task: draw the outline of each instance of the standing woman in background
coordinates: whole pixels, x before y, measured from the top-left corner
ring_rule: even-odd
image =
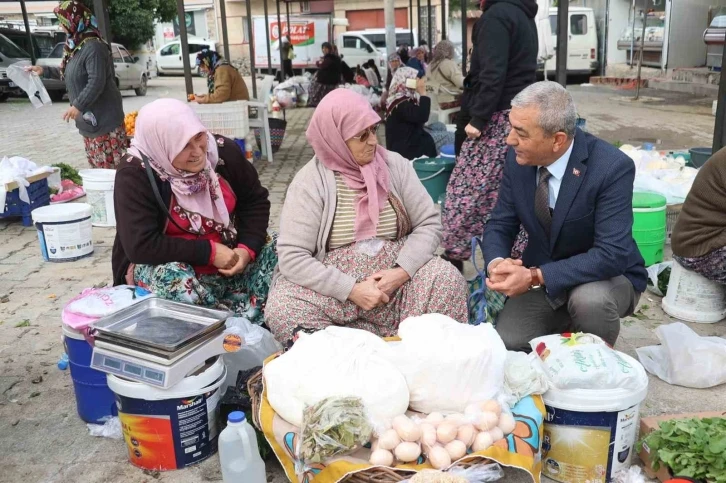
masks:
[[[64,80],[68,93],[70,106],[62,118],[67,122],[73,120],[84,139],[88,162],[92,167],[115,169],[128,148],[128,140],[124,124],[124,115],[121,95],[116,83],[110,46],[101,38],[96,18],[86,6],[74,0],[66,0],[53,10],[61,27],[67,34],[63,57],[59,68],[34,66],[27,69],[44,77]]]
[[[538,34],[534,19],[538,10],[537,0],[482,0],[480,5],[483,11],[472,32],[473,48],[470,71],[464,82],[461,110],[457,116],[456,147],[457,161],[448,185],[442,214],[444,257],[461,269],[464,261],[470,257],[472,237],[481,235],[496,203],[507,149],[506,140],[510,130],[509,115],[512,98],[535,81],[538,51]],[[526,234],[521,232],[513,251],[515,256],[526,246]]]

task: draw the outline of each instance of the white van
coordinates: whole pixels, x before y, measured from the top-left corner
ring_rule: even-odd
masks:
[[[157,69],[159,75],[170,74],[183,74],[184,72],[181,49],[181,40],[177,37],[156,52]],[[216,51],[216,41],[197,37],[188,37],[189,54],[192,73],[199,74],[199,70],[196,66],[196,57],[199,52],[205,49]]]
[[[599,67],[598,56],[598,39],[594,12],[592,8],[571,6],[567,9],[569,14],[568,29],[568,50],[567,71],[568,75],[587,75],[595,73]],[[556,50],[557,38],[557,7],[549,8],[552,40],[552,44],[555,48],[554,56],[545,63],[548,74],[554,74],[556,70],[557,54]]]
[[[387,74],[387,56],[385,36],[385,29],[367,29],[365,30],[344,32],[337,37],[336,45],[345,62],[352,68],[358,65],[361,65],[371,59],[375,60],[378,69],[383,79],[385,79]],[[418,42],[416,30],[413,30],[413,36],[414,44],[411,46],[411,31],[408,29],[397,28],[395,30],[397,47],[405,44],[411,47],[418,47]]]

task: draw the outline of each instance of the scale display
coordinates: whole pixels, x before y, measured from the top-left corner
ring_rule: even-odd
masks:
[[[165,378],[165,373],[148,367],[145,367],[141,364],[125,361],[123,359],[114,357],[107,354],[94,351],[92,365],[96,368],[105,372],[110,373],[160,387],[164,387]]]

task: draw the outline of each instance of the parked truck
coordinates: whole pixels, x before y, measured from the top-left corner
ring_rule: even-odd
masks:
[[[280,69],[280,45],[281,37],[288,37],[293,45],[295,56],[293,63],[293,69],[316,69],[316,63],[322,55],[322,43],[331,41],[331,17],[327,15],[308,15],[304,16],[291,16],[289,27],[287,21],[287,17],[283,16],[279,25],[276,16],[269,16],[269,38],[266,37],[265,16],[253,16],[253,31],[255,50],[255,65],[262,70],[268,65],[268,48],[271,49],[272,70]]]

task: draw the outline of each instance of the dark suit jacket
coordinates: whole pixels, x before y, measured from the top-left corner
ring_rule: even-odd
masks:
[[[580,285],[624,275],[631,281],[636,292],[645,291],[647,278],[644,262],[632,236],[633,213],[632,198],[635,169],[633,161],[614,146],[578,129],[575,137],[573,150],[563,177],[552,220],[551,237],[547,237],[534,212],[537,167],[518,165],[513,148],[508,151],[497,204],[484,230],[483,240],[485,261],[489,262],[497,257],[508,258],[521,223],[529,235],[529,241],[523,256],[524,266],[538,266],[542,270],[548,295],[553,299]]]

